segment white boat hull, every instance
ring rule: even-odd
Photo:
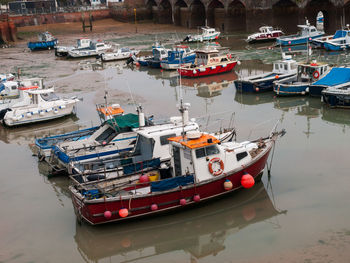
[[[16,126],[33,123],[39,122],[46,121],[59,118],[72,114],[76,101],[72,100],[67,103],[63,106],[64,105],[57,105],[53,104],[45,109],[40,109],[32,107],[34,106],[22,107],[15,109],[15,108],[11,111],[7,112],[3,120],[4,124],[8,126]]]

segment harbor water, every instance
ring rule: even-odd
[[[76,116],[45,123],[16,128],[0,127],[0,181],[0,205],[1,209],[0,232],[0,262],[222,262],[348,262],[350,256],[349,187],[350,111],[342,109],[332,109],[323,104],[320,99],[306,96],[282,98],[277,97],[271,92],[260,94],[242,94],[236,92],[233,82],[236,78],[266,72],[272,70],[272,62],[281,56],[279,48],[272,49],[270,44],[248,46],[243,40],[244,34],[232,34],[218,41],[223,46],[228,46],[242,62],[233,72],[197,80],[179,79],[177,73],[158,69],[127,67],[124,62],[114,62],[102,64],[94,58],[82,60],[67,60],[54,57],[53,51],[19,54],[19,49],[0,51],[1,71],[13,71],[20,63],[6,64],[10,57],[25,62],[21,68],[23,76],[44,77],[47,86],[54,85],[58,94],[64,97],[77,96],[83,99],[77,106]],[[77,223],[68,189],[70,182],[65,176],[48,177],[49,167],[43,162],[38,162],[33,145],[35,138],[50,134],[57,134],[97,124],[99,120],[94,104],[102,102],[106,90],[109,102],[120,104],[126,112],[135,112],[135,105],[142,104],[146,116],[154,115],[154,119],[163,120],[179,114],[177,106],[181,98],[191,104],[189,117],[197,119],[203,130],[213,131],[230,126],[236,127],[238,142],[268,135],[275,125],[280,129],[286,129],[286,135],[278,140],[272,157],[271,175],[265,172],[261,183],[257,183],[252,189],[238,191],[222,199],[217,199],[186,210],[154,217],[98,226]],[[314,51],[312,58],[334,65],[345,65],[350,57],[346,52],[336,54]],[[148,49],[155,37],[146,35],[113,40],[119,43],[136,47],[142,41],[142,49]],[[288,50],[298,61],[305,60],[305,52]]]

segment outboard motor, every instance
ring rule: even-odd
[[[3,120],[5,116],[8,111],[13,111],[9,108],[7,108],[0,111],[0,121]]]
[[[189,35],[187,35],[183,41],[184,42],[189,41],[190,37],[189,39]]]

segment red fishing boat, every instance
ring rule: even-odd
[[[171,162],[156,169],[142,173],[132,175],[126,180],[116,177],[99,181],[80,183],[76,181],[69,187],[75,212],[79,220],[84,220],[92,225],[125,220],[159,213],[171,210],[179,209],[230,193],[241,188],[251,188],[256,180],[260,180],[270,152],[273,147],[278,136],[283,135],[284,131],[271,133],[268,137],[252,141],[247,141],[239,143],[234,141],[222,142],[211,135],[197,131],[190,131],[182,136],[169,138],[172,154]]]
[[[233,69],[239,61],[233,58],[232,54],[228,53],[224,54],[220,54],[218,50],[214,48],[208,48],[196,51],[196,58],[194,64],[178,68],[178,71],[181,76],[186,77],[192,78],[212,75],[219,74],[232,71]]]

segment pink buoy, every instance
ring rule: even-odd
[[[243,175],[241,179],[241,185],[245,188],[252,188],[250,187],[254,186],[255,182],[254,177],[247,173]]]
[[[112,215],[111,211],[108,211],[108,210],[104,212],[104,216],[106,219],[110,219]]]
[[[198,194],[194,195],[193,199],[195,202],[199,202],[200,200],[200,196],[201,195]]]
[[[145,174],[143,175],[141,175],[139,179],[140,184],[141,183],[145,183],[150,181],[149,176]]]
[[[128,210],[129,209],[123,208],[119,210],[119,216],[123,218],[127,217],[129,213]]]
[[[156,204],[152,204],[151,206],[151,210],[154,211],[158,210],[158,205]]]
[[[181,200],[180,198],[180,205],[184,206],[185,204],[186,206],[186,199],[182,198]]]
[[[233,187],[233,185],[231,181],[227,179],[226,179],[224,183],[224,189],[227,191],[232,189]]]
[[[103,140],[102,145],[106,145],[107,143],[108,142],[104,141]]]

